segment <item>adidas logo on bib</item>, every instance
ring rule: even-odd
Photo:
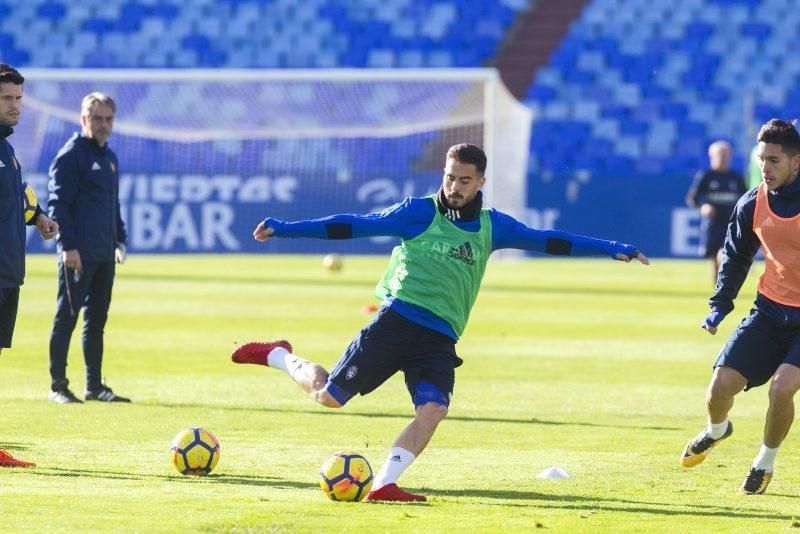
[[[92,166],[90,170],[97,171],[101,170],[101,166],[95,161]]]
[[[475,264],[475,258],[474,260],[473,250],[469,242],[465,242],[457,248],[451,248],[448,253],[451,258],[456,259],[462,261],[470,266]]]

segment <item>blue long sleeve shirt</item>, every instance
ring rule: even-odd
[[[264,220],[265,227],[271,227],[274,231],[274,237],[292,238],[343,239],[389,236],[412,239],[426,231],[434,219],[436,207],[430,198],[410,197],[376,214],[363,215],[351,214],[340,214],[318,219],[293,222],[285,222],[270,218]],[[614,257],[620,253],[631,256],[636,249],[631,245],[552,230],[538,230],[530,228],[505,213],[490,209],[492,224],[492,251],[503,249],[518,249],[555,255],[572,256],[590,256],[594,255]],[[420,324],[457,340],[458,337],[448,323],[425,308],[401,301],[388,296],[382,303],[410,321]],[[475,232],[480,231],[480,217],[471,220],[451,222],[461,230]]]
[[[718,311],[727,316],[734,308],[733,302],[746,279],[754,258],[761,244],[753,229],[753,225],[758,187],[750,190],[739,199],[729,222],[715,291],[709,301],[712,311]],[[770,209],[779,217],[790,218],[800,214],[800,178],[774,191],[770,191],[767,195]],[[778,303],[773,303],[777,306],[785,307]]]

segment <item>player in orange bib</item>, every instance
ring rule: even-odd
[[[716,445],[731,435],[733,427],[727,417],[737,393],[770,382],[769,401],[762,446],[740,488],[742,494],[759,494],[764,492],[772,477],[776,455],[794,420],[793,397],[800,387],[800,231],[800,182],[797,178],[800,167],[800,134],[792,123],[774,118],[763,125],[758,135],[757,155],[763,176],[762,182],[740,198],[729,223],[714,295],[710,299],[711,312],[701,326],[713,336],[721,320],[734,309],[733,302],[746,278],[754,257],[760,246],[765,258],[765,270],[760,279],[754,308],[734,331],[716,359],[713,375],[706,394],[709,425],[686,445],[681,460],[683,467],[693,467],[702,462]]]

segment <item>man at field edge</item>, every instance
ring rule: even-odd
[[[73,135],[61,149],[51,163],[48,203],[51,217],[62,225],[58,240],[58,284],[57,307],[50,340],[51,401],[61,404],[82,403],[69,388],[66,373],[68,351],[79,310],[84,309],[82,345],[86,370],[85,401],[128,403],[130,399],[118,395],[102,381],[102,367],[104,348],[104,330],[108,315],[117,264],[123,264],[126,258],[126,231],[120,212],[118,159],[107,143],[113,129],[116,107],[114,100],[106,93],[93,92],[84,97],[81,107],[81,132]]]
[[[315,220],[285,222],[269,218],[259,223],[253,234],[256,241],[265,242],[273,237],[290,238],[346,239],[379,236],[401,237],[401,245],[395,248],[385,273],[374,293],[382,304],[370,323],[355,337],[330,375],[323,367],[293,354],[289,341],[251,342],[238,347],[231,356],[234,362],[264,365],[284,371],[319,404],[332,408],[343,407],[355,394],[366,395],[401,369],[416,412],[414,419],[397,437],[382,468],[378,472],[366,501],[425,501],[427,497],[402,490],[395,482],[425,448],[442,419],[447,415],[455,380],[455,368],[463,364],[454,347],[464,330],[492,250],[514,248],[564,256],[604,255],[627,262],[637,258],[643,265],[650,262],[635,246],[560,232],[533,230],[505,213],[482,207],[482,189],[487,160],[482,148],[467,143],[452,146],[447,153],[442,185],[436,194],[420,198],[410,197],[378,214],[362,215],[342,214]]]
[[[13,133],[13,126],[17,125],[21,116],[24,78],[19,72],[8,64],[2,63],[0,67],[0,249],[2,253],[0,257],[0,350],[11,347],[19,302],[20,287],[24,282],[25,271],[26,215],[22,206],[27,192],[23,187],[21,167],[7,138]],[[58,225],[43,213],[37,202],[35,210],[27,224],[36,225],[43,240],[52,239],[58,232]],[[18,460],[5,450],[0,449],[0,467],[35,467],[34,463]],[[31,197],[36,198],[31,191]]]

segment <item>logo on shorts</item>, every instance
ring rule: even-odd
[[[349,367],[348,368],[346,372],[346,379],[349,380],[356,376],[358,370],[357,366],[353,365]]]

